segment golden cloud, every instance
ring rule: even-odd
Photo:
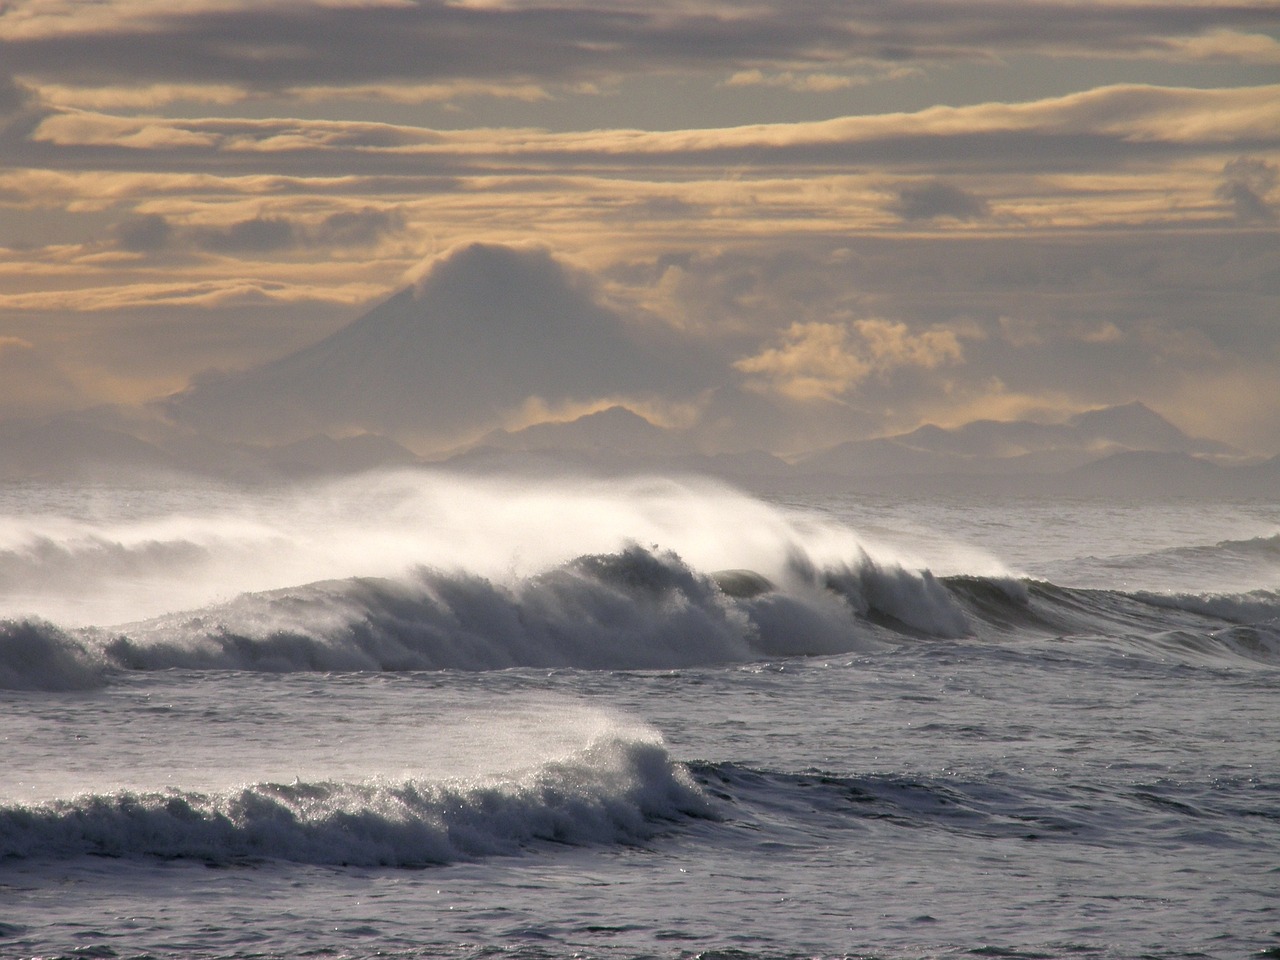
[[[63,112],[44,119],[33,138],[62,146],[117,145],[123,140],[154,147],[202,145],[242,151],[292,149],[327,150],[354,149],[362,154],[553,158],[563,168],[599,157],[633,157],[638,164],[660,155],[673,165],[696,162],[699,154],[738,150],[763,151],[758,159],[767,160],[767,151],[917,138],[1036,132],[1048,135],[1103,134],[1134,142],[1215,143],[1241,139],[1275,141],[1280,127],[1280,85],[1209,90],[1131,85],[1098,88],[1066,96],[1022,103],[985,103],[961,107],[933,107],[916,112],[843,117],[832,120],[669,131],[616,129],[566,133],[514,128],[443,131],[397,124],[307,119],[191,119],[152,117],[120,117],[84,111]]]
[[[112,86],[90,87],[32,83],[44,104],[61,109],[82,109],[105,111],[153,109],[179,102],[230,105],[249,99],[249,91],[242,87],[223,84],[174,84],[170,83],[135,86]]]
[[[782,343],[735,362],[734,367],[743,373],[759,375],[772,390],[797,400],[833,400],[852,391],[871,374],[887,375],[897,368],[914,367],[929,369],[962,361],[963,353],[957,334],[951,330],[933,329],[913,335],[905,323],[870,317],[849,323],[804,322],[792,324],[782,336]]]
[[[184,283],[180,282],[136,283],[98,287],[36,291],[0,295],[0,308],[12,310],[94,312],[165,306],[213,308],[281,303],[318,302],[362,303],[384,293],[386,287],[363,284],[348,284],[341,287],[282,283],[278,281],[218,279]]]
[[[766,74],[757,68],[733,73],[723,84],[729,87],[739,87],[758,86],[783,88],[796,92],[811,92],[820,93],[833,92],[869,82],[867,78],[825,73],[805,73],[797,74],[791,71],[785,71],[773,74]]]

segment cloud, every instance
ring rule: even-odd
[[[377,250],[378,257],[333,263],[325,275],[334,285],[387,283],[426,247],[442,249],[471,240],[513,241],[530,235],[603,266],[622,248],[648,252],[754,242],[767,235],[782,241],[881,230],[906,222],[916,234],[953,231],[957,223],[980,225],[983,231],[1189,229],[1223,222],[1222,202],[1211,200],[1223,162],[1242,148],[1273,163],[1280,154],[1280,86],[1213,91],[1124,86],[1016,104],[990,103],[814,121],[686,130],[608,130],[436,129],[363,120],[211,117],[115,117],[84,112],[47,116],[32,138],[11,146],[0,189],[22,208],[18,218],[41,226],[36,242],[74,237],[81,219],[85,236],[100,240],[110,229],[107,216],[162,215],[174,227],[167,250],[205,257],[201,269],[233,281],[253,261],[252,276],[292,286],[302,281],[282,267],[306,250]],[[323,224],[325,217],[359,210],[398,211],[401,226],[369,214]],[[102,251],[91,246],[58,254],[62,262]],[[89,276],[59,286],[103,283],[84,259]],[[32,253],[11,260],[35,268],[44,255]],[[882,307],[855,305],[853,315],[877,313]],[[27,239],[31,232],[13,230],[0,241]],[[978,218],[984,200],[999,214]],[[708,322],[685,309],[690,327]],[[787,319],[831,319],[806,312]],[[953,191],[922,189],[936,182]]]
[[[627,174],[639,177],[698,169],[721,177],[727,165],[744,171],[784,169],[794,178],[893,167],[905,174],[928,171],[940,180],[942,170],[996,175],[1124,169],[1135,164],[1177,163],[1197,153],[1220,155],[1224,145],[1249,141],[1260,151],[1280,148],[1280,85],[1211,90],[1123,85],[1022,103],[989,103],[813,121],[660,131],[618,129],[566,132],[509,128],[445,130],[369,121],[295,119],[123,117],[82,111],[55,113],[43,119],[26,144],[27,162],[51,168],[123,169],[294,177],[315,176],[520,176]]]
[[[619,401],[644,412],[679,405],[698,412],[693,430],[711,446],[789,452],[934,422],[1142,400],[1168,410],[1187,410],[1210,394],[1197,385],[1242,379],[1238,394],[1270,389],[1257,380],[1280,352],[1270,285],[1275,239],[1264,231],[1096,234],[1083,243],[1078,234],[932,235],[895,231],[717,245],[629,263],[623,260],[596,277],[537,247],[491,243],[460,246],[425,263],[420,297],[400,300],[406,339],[362,368],[314,376],[312,392],[289,386],[284,397],[264,400],[256,378],[224,377],[215,402],[207,384],[196,407],[229,432],[371,429],[386,423],[422,447],[439,448],[538,411],[593,410]],[[310,342],[360,312],[359,302],[388,291],[370,282],[339,306],[334,299],[359,274],[341,260],[302,257],[311,281],[286,284],[247,279],[243,264],[232,265],[240,279],[92,286],[8,270],[1,305],[12,332],[33,343],[50,328],[50,311],[67,310],[46,350],[71,370],[86,364],[171,385],[199,363],[241,368]],[[1235,406],[1213,433],[1273,453],[1274,415]],[[658,329],[630,302],[682,320],[683,330]],[[8,409],[19,409],[16,383],[5,382]],[[170,278],[148,262],[139,276]]]
[[[620,215],[627,219],[665,221],[676,221],[699,217],[705,212],[701,206],[674,195],[656,195],[624,204],[619,210]]]
[[[276,94],[320,88],[434,85],[460,81],[499,85],[583,84],[627,73],[717,71],[803,76],[837,76],[860,65],[994,60],[1014,53],[1274,63],[1268,35],[1275,24],[1269,4],[1080,3],[1049,0],[1030,5],[1014,0],[977,0],[964,6],[963,16],[949,0],[901,0],[892,4],[823,0],[731,6],[712,0],[657,4],[628,0],[603,5],[581,1],[506,4],[350,2],[254,4],[203,2],[164,4],[117,1],[92,5],[41,4],[7,15],[0,56],[13,72],[71,86],[137,86],[144,83],[243,87]]]
[[[912,334],[905,323],[869,318],[849,323],[794,323],[784,333],[781,344],[735,362],[734,367],[743,373],[759,375],[761,379],[756,381],[790,398],[799,400],[834,399],[851,392],[873,373],[885,376],[902,367],[929,369],[962,361],[964,352],[954,331],[937,329]]]
[[[382,292],[382,288],[356,284],[339,286],[322,284],[295,284],[255,279],[230,278],[210,280],[123,283],[118,280],[106,286],[0,293],[0,309],[35,313],[71,311],[78,315],[108,312],[163,309],[168,308],[220,309],[237,306],[272,307],[299,303],[321,305],[336,302],[348,305],[367,301],[372,296]]]
[[[1152,55],[1159,56],[1173,55],[1178,60],[1254,64],[1270,66],[1280,65],[1280,41],[1264,33],[1246,33],[1230,30],[1212,30],[1198,36],[1168,39],[1165,44],[1167,50]]]
[[[195,129],[190,125],[163,118],[128,118],[84,111],[52,112],[42,120],[31,135],[31,140],[59,147],[78,147],[107,144],[133,152],[150,151],[168,151],[200,147],[213,147],[219,143],[215,133]]]
[[[19,112],[29,104],[33,98],[31,91],[24,86],[16,82],[11,76],[0,74],[0,118],[13,115]]]
[[[905,184],[897,187],[897,197],[889,206],[889,210],[904,221],[933,220],[943,218],[965,221],[986,218],[990,212],[986,200],[945,181],[934,180],[921,184]]]
[[[790,71],[767,75],[758,69],[735,72],[724,84],[730,87],[741,87],[756,86],[782,88],[795,92],[818,93],[828,93],[846,89],[869,81],[863,78],[825,73],[813,73],[797,74]]]
[[[1280,137],[1273,2],[994,0],[794,0],[616,0],[250,2],[246,0],[42,0],[5,6],[0,34],[0,331],[37,344],[68,371],[117,331],[110,362],[172,389],[206,350],[207,364],[243,369],[327,333],[429,251],[452,251],[427,267],[441,278],[429,301],[458,294],[453,312],[501,370],[488,393],[458,382],[470,409],[437,395],[440,434],[503,420],[505,410],[586,410],[614,400],[702,409],[720,425],[706,434],[748,439],[765,422],[780,450],[809,418],[814,431],[868,430],[999,396],[1100,404],[1177,390],[1209,367],[1227,379],[1243,357],[1275,357],[1274,240]],[[601,347],[596,362],[622,386],[555,366],[548,343],[499,325],[469,283],[487,262],[501,279],[559,303],[577,322],[547,330]],[[600,275],[594,280],[554,255],[543,274],[520,241],[531,237]],[[668,320],[667,360],[652,358],[657,340],[655,317]],[[155,347],[161,316],[172,342],[205,346]],[[1116,77],[1186,86],[1129,83],[1087,88]],[[43,323],[57,323],[61,339],[37,335]],[[508,312],[546,309],[513,299]],[[535,371],[560,371],[549,389]]]
[[[315,222],[305,222],[282,216],[260,215],[217,226],[195,225],[176,225],[163,215],[151,213],[132,217],[117,224],[112,231],[115,242],[123,250],[150,253],[166,250],[192,248],[222,255],[245,256],[265,255],[298,249],[319,247],[354,248],[372,246],[386,236],[404,230],[404,217],[398,210],[362,207],[336,211]]]
[[[148,214],[131,218],[116,225],[113,231],[116,241],[121,248],[134,252],[153,252],[164,248],[170,241],[174,232],[172,227],[165,217],[155,214]]]
[[[365,207],[360,209],[339,211],[329,215],[309,233],[310,242],[317,245],[328,245],[350,247],[372,245],[387,235],[403,230],[405,225],[404,215],[399,211]]]
[[[1280,174],[1276,166],[1258,157],[1239,157],[1226,163],[1222,172],[1222,180],[1215,192],[1217,197],[1232,204],[1236,219],[1244,223],[1272,221],[1276,219],[1276,213],[1267,197],[1276,185]]]
[[[1083,242],[1079,234],[1019,231],[975,234],[870,233],[724,247],[658,263],[629,282],[652,284],[675,304],[689,313],[702,333],[738,350],[728,357],[762,402],[838,402],[864,415],[852,436],[912,429],[923,420],[950,422],[997,414],[1008,397],[1020,398],[1010,415],[1038,408],[1063,410],[1140,400],[1173,410],[1204,402],[1199,384],[1207,377],[1255,382],[1263,359],[1280,355],[1271,278],[1275,265],[1274,235],[1261,230],[1228,235],[1217,229],[1182,233],[1096,232]],[[907,319],[906,334],[949,331],[962,351],[959,361],[945,340],[920,356],[937,366],[900,364],[881,376],[871,346],[880,332],[885,365],[911,358],[910,339],[896,349],[892,330],[854,327],[852,317]],[[1266,434],[1253,416],[1205,432],[1260,451],[1275,452],[1280,422]],[[835,423],[832,410],[807,413],[809,426]],[[793,449],[784,432],[777,433],[774,450]],[[1252,445],[1241,440],[1248,430],[1258,431]]]
[[[287,219],[272,217],[256,217],[233,223],[225,227],[215,228],[198,228],[192,231],[192,237],[197,246],[212,252],[223,253],[268,253],[294,247],[297,242],[296,226]]]
[[[38,88],[41,99],[52,107],[104,111],[152,110],[178,103],[201,103],[225,106],[249,100],[250,93],[242,87],[224,84],[155,83],[147,85],[70,86],[59,84],[40,84]]]
[[[28,85],[0,70],[0,169],[4,168],[6,156],[29,135],[48,111],[38,94]],[[0,18],[4,15],[0,7]]]
[[[933,369],[948,363],[958,363],[963,359],[958,335],[952,330],[927,330],[919,334],[912,334],[905,323],[876,319],[865,319],[854,322],[854,326],[865,342],[867,350],[878,370],[886,371],[905,366]]]
[[[26,340],[19,337],[7,336],[0,336],[0,357],[7,353],[11,354],[15,352],[33,349],[33,344]]]
[[[512,100],[524,103],[532,103],[554,99],[552,94],[542,85],[525,82],[483,82],[464,80],[453,80],[440,83],[386,83],[340,86],[303,86],[284,91],[285,96],[307,103],[323,102],[370,101],[410,105],[447,102],[485,97],[500,100]]]
[[[801,400],[816,399],[830,399],[850,391],[872,371],[873,365],[861,355],[856,344],[851,342],[851,332],[846,325],[825,323],[791,324],[784,335],[781,344],[735,362],[734,367],[743,373],[761,375],[764,383],[786,396]]]

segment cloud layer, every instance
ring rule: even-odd
[[[982,0],[959,7],[944,0],[906,0],[893,4],[815,0],[745,6],[713,0],[669,0],[665,2],[468,4],[440,2],[227,3],[210,0],[172,4],[114,2],[94,5],[36,1],[6,10],[0,58],[14,73],[95,88],[168,82],[271,92],[387,83],[414,84],[467,80],[495,83],[595,82],[644,71],[789,69],[830,74],[868,62],[986,60],[1015,53],[1280,64],[1273,9],[1268,3],[1041,2],[1031,6],[1011,0]]]
[[[439,441],[473,430],[580,413],[619,399],[648,414],[698,424],[708,445],[782,449],[979,416],[1065,415],[1092,406],[1143,399],[1191,430],[1265,453],[1280,449],[1276,394],[1280,184],[1280,53],[1274,4],[1193,2],[775,2],[462,3],[365,0],[289,3],[30,0],[0,7],[0,337],[5,416],[164,396],[212,368],[247,371],[324,340],[395,290],[427,255],[436,315],[471,317],[425,360]],[[484,294],[482,261],[493,263],[503,289]]]

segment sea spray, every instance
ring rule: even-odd
[[[580,556],[614,554],[633,542],[678,554],[693,569],[704,572],[745,567],[777,583],[786,578],[793,555],[802,553],[818,567],[843,562],[864,552],[885,566],[923,566],[892,548],[867,544],[858,532],[832,519],[808,518],[706,479],[539,477],[471,477],[439,470],[418,469],[375,473],[326,483],[272,488],[235,488],[194,481],[185,492],[171,484],[114,490],[115,503],[103,492],[93,512],[58,513],[59,498],[42,510],[24,509],[4,518],[0,534],[0,617],[40,616],[63,627],[133,622],[224,601],[240,594],[357,577],[396,578],[420,566],[508,583],[559,567]]]
[[[353,578],[243,595],[225,603],[110,628],[63,629],[35,619],[0,623],[0,689],[90,689],[125,671],[188,670],[241,670],[271,673],[562,668],[585,670],[674,669],[783,657],[869,652],[892,644],[1023,635],[1082,636],[1121,632],[1136,649],[1152,650],[1143,640],[1173,631],[1202,638],[1196,645],[1225,654],[1280,660],[1280,600],[1262,591],[1243,597],[1172,596],[1063,588],[1045,583],[998,578],[948,577],[884,566],[866,558],[826,568],[803,567],[776,585],[753,572],[746,590],[743,571],[730,571],[723,589],[716,573],[697,572],[671,551],[653,551],[633,544],[616,553],[580,557],[536,575],[503,583],[469,573],[417,568],[398,578]]]
[[[114,514],[100,505],[93,513],[59,519],[38,511],[6,521],[0,564],[4,606],[35,603],[35,614],[0,620],[0,689],[90,689],[123,672],[164,670],[335,671],[489,670],[510,668],[663,669],[875,650],[894,643],[1015,635],[1017,631],[1082,636],[1110,632],[1141,638],[1174,632],[1207,638],[1202,645],[1274,660],[1275,595],[1203,597],[1071,588],[991,572],[988,561],[949,575],[901,563],[901,551],[866,546],[856,531],[820,514],[804,517],[704,480],[473,479],[417,469],[321,485],[254,492],[221,488],[207,505],[197,489],[185,501],[171,489],[153,505],[124,495]],[[76,618],[103,608],[161,608],[153,617],[76,626]],[[1204,549],[1269,556],[1272,542],[1264,538]],[[72,614],[70,622],[51,618],[50,610]]]

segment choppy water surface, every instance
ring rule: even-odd
[[[1280,504],[916,503],[863,497],[762,501],[698,482],[484,484],[413,472],[311,490],[6,490],[0,528],[0,697],[4,702],[0,788],[0,955],[157,957],[438,956],[958,956],[1237,957],[1280,953],[1280,547]]]

